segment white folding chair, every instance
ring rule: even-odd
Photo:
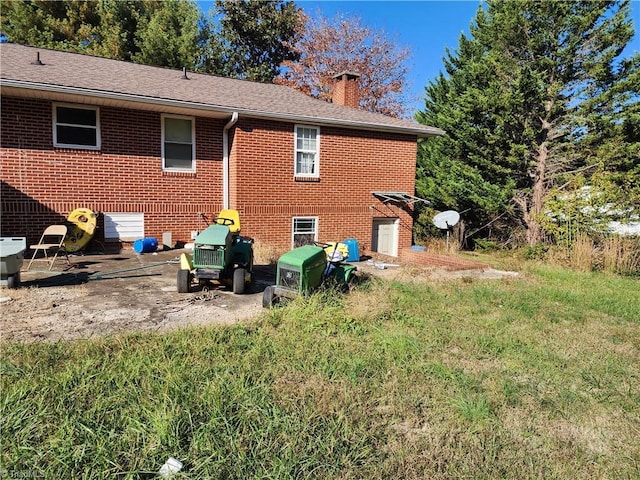
[[[65,238],[67,234],[67,225],[51,225],[45,229],[38,243],[30,246],[30,248],[34,250],[33,255],[26,269],[29,270],[34,260],[43,261],[48,261],[49,270],[51,270],[59,253],[61,252],[65,255],[68,265],[71,266],[69,259],[64,243]],[[43,251],[44,258],[35,259],[39,251]]]

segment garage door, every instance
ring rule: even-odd
[[[397,256],[398,250],[398,218],[375,218],[373,221],[372,244],[372,250],[375,252],[391,256]]]

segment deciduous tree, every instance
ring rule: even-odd
[[[405,116],[407,100],[404,91],[406,87],[407,61],[410,53],[408,48],[398,46],[382,32],[377,32],[363,25],[361,19],[338,16],[330,20],[319,15],[317,18],[306,17],[304,28],[298,41],[290,46],[300,57],[295,61],[289,60],[284,62],[285,69],[275,82],[290,86],[316,98],[331,100],[335,75],[345,71],[360,73],[359,84],[360,107],[370,111],[398,117]]]

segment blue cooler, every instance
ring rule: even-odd
[[[360,261],[360,255],[358,241],[352,237],[341,242],[348,246],[349,252],[348,258],[345,260],[348,262],[356,262]]]

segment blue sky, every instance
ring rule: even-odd
[[[313,17],[319,12],[325,17],[332,18],[337,14],[360,17],[361,23],[375,31],[383,31],[388,38],[398,42],[398,46],[410,48],[412,55],[408,62],[409,67],[407,97],[411,99],[409,112],[423,108],[424,89],[428,82],[436,77],[443,67],[442,59],[445,54],[446,48],[455,49],[461,32],[469,33],[469,27],[480,1],[452,0],[392,1],[372,0],[350,1],[322,0],[296,0],[296,4]],[[205,13],[212,7],[213,2],[204,0],[197,2]]]
[[[361,18],[363,24],[377,31],[383,30],[388,38],[397,39],[398,44],[411,48],[412,57],[409,61],[408,87],[407,94],[411,99],[409,112],[424,108],[424,87],[443,70],[443,60],[447,47],[452,51],[457,49],[460,33],[470,34],[469,27],[481,2],[480,0],[423,0],[403,1],[381,0],[342,1],[328,0],[296,0],[297,4],[308,14],[313,15],[319,10],[323,16],[331,18],[340,12],[346,16],[355,15]],[[634,39],[622,54],[626,57],[640,50],[640,0],[631,0],[632,18],[636,32]]]
[[[359,16],[364,25],[375,31],[383,31],[388,38],[397,41],[398,46],[405,46],[410,48],[412,55],[409,61],[408,85],[407,96],[411,99],[409,112],[423,108],[424,88],[443,68],[442,60],[447,49],[456,50],[461,32],[469,35],[469,27],[479,5],[480,1],[444,1],[440,0],[426,1],[345,1],[299,0],[295,2],[308,14],[314,16],[319,10],[326,18],[331,18],[338,14]]]
[[[469,27],[481,2],[477,0],[424,0],[402,1],[379,0],[342,1],[330,0],[296,0],[296,4],[308,14],[314,16],[318,12],[329,19],[338,14],[361,17],[362,24],[376,31],[383,31],[388,38],[396,40],[399,46],[409,47],[412,53],[409,63],[407,96],[411,99],[409,112],[423,109],[424,89],[429,82],[437,77],[438,73],[443,70],[443,58],[447,49],[456,50],[460,33],[469,34]],[[630,47],[624,52],[625,56],[640,49],[640,0],[632,0],[632,14],[636,35]],[[200,1],[199,3],[206,12],[213,2]]]

